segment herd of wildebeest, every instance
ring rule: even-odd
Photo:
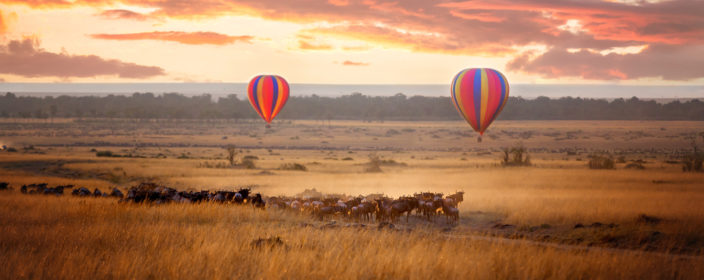
[[[343,195],[325,195],[288,197],[284,196],[273,196],[265,199],[260,193],[252,193],[251,188],[241,188],[236,191],[227,191],[223,190],[215,191],[179,191],[173,188],[154,183],[144,183],[128,188],[125,193],[116,187],[109,192],[103,192],[96,188],[92,191],[84,187],[77,187],[73,185],[62,185],[49,187],[47,183],[23,185],[19,190],[24,194],[39,194],[60,196],[69,190],[71,195],[81,197],[110,197],[119,199],[119,203],[147,203],[154,204],[177,203],[218,203],[240,205],[250,204],[254,209],[273,209],[311,215],[321,220],[329,218],[342,217],[360,222],[395,222],[405,214],[407,223],[414,210],[416,215],[433,222],[438,216],[445,216],[445,223],[456,223],[459,219],[458,205],[463,201],[464,192],[459,191],[454,194],[444,196],[442,193],[425,192],[393,199],[380,194],[351,197]],[[9,184],[0,182],[0,190],[10,189]]]

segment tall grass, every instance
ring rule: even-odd
[[[0,197],[0,213],[0,275],[10,279],[24,278],[79,279],[127,278],[138,279],[213,279],[252,278],[271,279],[286,278],[329,279],[391,278],[396,279],[466,279],[508,278],[535,279],[557,278],[658,279],[667,278],[700,279],[704,276],[704,261],[693,259],[681,259],[630,252],[590,251],[576,251],[541,247],[525,243],[508,244],[500,242],[454,238],[437,231],[420,229],[412,232],[402,232],[344,228],[322,229],[301,225],[305,218],[278,212],[255,211],[248,207],[236,207],[210,204],[150,206],[117,204],[114,200],[42,197],[3,193]],[[254,238],[280,236],[286,245],[270,249],[256,249],[249,245]]]

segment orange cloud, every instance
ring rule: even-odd
[[[343,62],[342,65],[349,66],[367,66],[371,64],[367,63],[361,62],[356,62],[347,60]]]
[[[78,77],[117,76],[121,78],[134,78],[139,79],[148,78],[165,74],[163,68],[152,66],[145,66],[113,59],[106,59],[93,55],[71,55],[63,53],[51,53],[39,48],[38,40],[30,38],[20,40],[12,40],[6,45],[0,45],[0,73],[16,75],[26,77],[56,77],[65,78]]]
[[[233,36],[212,32],[191,32],[169,31],[155,31],[153,32],[132,33],[122,34],[95,34],[89,35],[93,38],[111,40],[156,40],[177,42],[182,44],[199,45],[207,44],[216,45],[222,45],[231,44],[237,42],[251,43],[251,40],[255,37],[246,35],[240,36]]]
[[[108,19],[127,19],[143,21],[148,19],[150,18],[146,15],[142,14],[128,10],[120,9],[112,9],[108,10],[105,10],[99,14],[101,16]]]
[[[419,52],[428,52],[458,54],[470,54],[484,56],[493,56],[510,54],[515,52],[511,47],[488,43],[479,45],[464,44],[460,41],[454,40],[441,35],[410,31],[400,31],[392,28],[373,25],[358,24],[356,25],[343,25],[327,28],[321,28],[305,30],[304,32],[320,34],[327,36],[334,36],[370,42],[386,47],[395,48],[401,48]]]
[[[617,47],[639,45],[704,46],[704,18],[700,15],[704,7],[704,2],[687,0],[652,1],[638,1],[637,5],[608,1],[497,0],[439,1],[415,0],[318,0],[296,1],[262,0],[196,0],[192,1],[172,0],[28,0],[5,0],[5,4],[16,4],[42,8],[63,8],[77,6],[89,6],[101,8],[114,7],[118,2],[127,5],[153,9],[152,13],[143,16],[199,19],[233,15],[249,15],[277,21],[308,23],[325,22],[328,27],[313,29],[307,32],[358,40],[376,46],[407,49],[412,51],[446,53],[464,55],[515,56],[514,62],[523,59],[515,50],[528,45],[543,45],[555,52],[561,52],[569,48],[586,48],[602,51]],[[596,67],[588,76],[603,77],[620,76],[635,77],[634,72],[610,67],[611,73],[604,74]],[[575,73],[558,65],[545,68],[550,75],[570,75]],[[301,49],[314,49],[321,46],[306,41],[298,43]],[[673,56],[680,57],[687,48],[673,48]],[[530,65],[548,66],[539,60],[534,64],[526,64],[525,71],[530,71]],[[561,28],[569,22],[580,23],[572,29]],[[662,67],[655,67],[663,77],[670,77]],[[574,54],[570,56],[559,53],[567,58],[594,54]],[[658,54],[648,51],[638,57]],[[555,60],[543,60],[547,62],[560,63]]]
[[[349,5],[349,0],[328,0],[328,3],[335,6],[345,6]]]
[[[303,40],[299,40],[299,49],[306,50],[331,50],[333,49],[332,45],[326,44],[316,44]]]
[[[4,34],[7,30],[7,27],[5,23],[3,18],[3,14],[1,10],[0,13],[0,34]]]

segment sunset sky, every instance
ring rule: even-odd
[[[684,85],[703,85],[704,79],[704,1],[588,1],[516,0],[480,1],[380,0],[196,0],[192,1],[178,0],[34,0],[22,1],[0,0],[0,81],[9,82],[247,82],[252,76],[263,73],[276,73],[293,83],[361,84],[447,84],[458,71],[471,67],[490,67],[503,72],[512,83],[561,84]]]

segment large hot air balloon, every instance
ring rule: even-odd
[[[250,82],[248,88],[248,97],[252,106],[259,115],[263,119],[267,122],[267,127],[285,105],[289,96],[289,86],[285,79],[276,75],[260,75],[253,78]]]
[[[503,74],[493,69],[485,68],[473,68],[463,70],[454,77],[451,87],[451,98],[457,110],[472,127],[476,131],[483,135],[484,132],[498,115],[506,104],[509,96],[509,83]]]

